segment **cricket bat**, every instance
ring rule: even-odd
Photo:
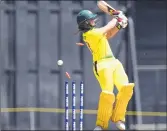
[[[97,2],[97,5],[103,12],[108,13],[106,14],[113,16],[111,15],[116,15],[120,13],[106,2],[102,0],[100,0]]]

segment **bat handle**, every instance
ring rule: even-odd
[[[115,11],[114,10],[113,15],[119,15],[120,12],[119,11]],[[121,18],[117,18],[118,22],[121,22],[123,20]]]
[[[114,10],[113,15],[117,15],[121,12],[118,11],[115,11]]]

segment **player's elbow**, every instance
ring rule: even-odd
[[[119,31],[119,30],[116,26],[110,30],[106,35],[106,38],[109,39],[113,38]]]

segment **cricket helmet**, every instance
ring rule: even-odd
[[[83,10],[79,12],[77,16],[77,22],[79,30],[82,31],[88,30],[92,29],[95,25],[92,25],[90,22],[90,20],[94,20],[97,19],[97,14],[95,14],[88,10]]]

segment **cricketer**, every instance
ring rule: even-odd
[[[126,114],[127,106],[133,94],[134,83],[129,83],[128,77],[121,62],[117,59],[115,57],[113,54],[109,44],[108,40],[115,36],[119,31],[120,30],[126,28],[128,24],[128,20],[126,16],[124,15],[122,11],[118,11],[120,12],[114,16],[105,26],[98,28],[96,27],[97,21],[97,14],[95,14],[88,10],[83,10],[78,13],[77,18],[77,22],[79,31],[81,31],[83,38],[83,39],[91,53],[92,53],[93,61],[93,72],[99,83],[101,88],[101,92],[99,98],[98,109],[97,113],[96,126],[94,130],[104,130],[108,129],[109,122],[110,120],[116,124],[117,128],[121,130],[125,130],[126,129],[125,124],[125,118]],[[114,86],[115,85],[118,91],[118,94],[113,94]]]

